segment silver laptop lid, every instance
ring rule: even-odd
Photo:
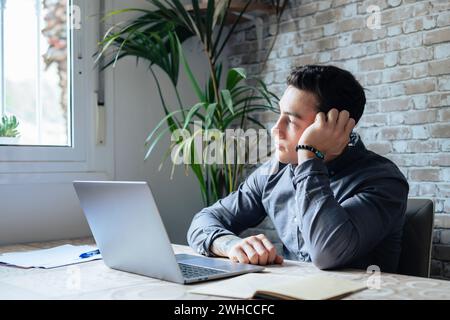
[[[112,268],[166,280],[182,283],[183,277],[179,268],[171,245],[149,186],[146,182],[88,181],[74,181],[73,184],[85,215],[94,237],[103,257],[105,264]]]

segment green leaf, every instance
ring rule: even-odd
[[[182,46],[177,36],[175,36],[179,49],[180,56],[186,72],[190,80],[192,86],[197,96],[200,101],[205,102],[205,97],[201,91],[200,87],[190,68],[187,60],[185,56],[183,51]]]
[[[236,84],[240,82],[241,80],[246,79],[246,72],[244,68],[231,68],[228,73],[227,80],[226,89],[228,90],[232,90],[236,85]]]
[[[212,42],[211,44],[212,38],[212,32],[214,31],[214,27],[213,22],[214,24],[215,6],[215,0],[208,0],[206,13],[205,22],[205,28],[206,38],[204,42],[206,43],[206,51],[208,51],[209,52],[212,47]]]
[[[151,66],[149,68],[154,78],[162,105],[166,116],[168,116],[170,112],[169,111],[166,105],[159,81],[155,74]],[[169,126],[170,127],[176,124],[177,127],[181,127],[180,123],[179,122],[175,116],[171,116],[166,119]],[[183,115],[184,117],[184,112],[182,108],[180,108]]]
[[[234,31],[237,26],[241,20],[242,17],[253,0],[247,0],[246,4],[242,10],[239,13],[232,26],[229,30],[225,38],[222,42],[221,46],[215,54],[213,63],[216,63],[221,54],[225,47],[228,42],[229,38],[234,34]]]
[[[5,115],[1,118],[0,129],[0,137],[18,137],[19,135],[17,128],[19,125],[19,123],[14,115],[9,117]]]
[[[216,15],[215,19],[218,21],[214,24],[219,23],[220,23],[220,26],[215,38],[213,42],[214,42],[212,52],[212,56],[215,57],[217,56],[217,48],[222,38],[224,28],[227,21],[229,10],[231,4],[231,0],[217,0],[219,1],[217,5],[217,7],[220,9],[216,10]]]
[[[207,113],[205,117],[205,122],[206,128],[210,128],[211,125],[213,121],[214,115],[215,112],[218,104],[216,103],[211,103],[213,104],[209,104],[207,108]]]
[[[176,79],[176,82],[174,82],[174,85],[176,85],[178,81],[179,73],[179,66],[180,58],[179,47],[177,43],[175,38],[175,34],[173,32],[169,32],[168,37],[169,38],[170,58],[171,73],[172,77],[170,78]]]
[[[150,155],[156,145],[164,136],[169,130],[171,131],[175,129],[176,128],[168,127],[161,132],[159,134],[153,141],[148,150],[144,158],[146,160]]]
[[[152,139],[154,135],[168,119],[173,119],[173,116],[177,114],[178,113],[182,112],[181,110],[178,110],[171,112],[162,119],[152,131],[148,136],[146,140],[145,139],[145,143],[147,143]],[[173,126],[176,128],[175,124],[172,125],[172,126],[167,127],[170,128]]]
[[[171,152],[173,148],[176,144],[176,142],[171,142],[171,144],[169,148],[168,148],[164,154],[158,167],[158,171],[161,171],[163,166],[163,165],[167,159],[171,154]]]
[[[198,113],[198,111],[200,108],[205,106],[205,103],[201,102],[193,106],[189,111],[185,119],[185,120],[184,124],[183,129],[186,129],[191,121],[192,117]]]
[[[230,91],[228,90],[222,90],[221,93],[223,101],[225,105],[232,114],[234,114],[233,106],[233,102]]]
[[[204,29],[205,29],[202,22],[202,19],[199,6],[199,2],[197,1],[192,1],[193,9],[193,13],[195,21],[198,27],[199,33],[199,37],[202,39],[204,39],[204,35],[205,33]]]

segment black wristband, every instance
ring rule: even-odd
[[[307,145],[297,145],[296,148],[296,152],[301,149],[308,150],[314,153],[318,158],[323,160],[324,158],[324,154],[315,148],[311,146]]]

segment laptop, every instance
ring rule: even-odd
[[[174,254],[173,250],[149,186],[146,182],[89,181],[74,181],[73,184],[88,223],[106,265],[110,268],[183,284],[193,283],[238,275],[251,272],[258,272],[264,270],[262,266],[238,263],[223,259],[184,254]]]

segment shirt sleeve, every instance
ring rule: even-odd
[[[211,206],[205,208],[195,215],[188,231],[187,238],[189,245],[200,254],[210,256],[214,255],[210,250],[210,246],[216,238],[226,235],[236,235],[248,228],[252,227],[258,224],[265,218],[266,214],[262,204],[262,190],[267,177],[266,171],[267,165],[265,164],[256,170],[239,186],[237,190],[231,193]]]
[[[312,262],[321,269],[330,269],[344,266],[372,251],[391,230],[396,220],[402,218],[405,212],[409,187],[406,181],[399,178],[379,175],[362,183],[357,193],[339,203],[335,198],[331,188],[327,169],[323,161],[313,158],[306,161],[295,168],[294,175],[294,184],[296,188],[296,200],[299,210],[298,227],[307,246]]]

